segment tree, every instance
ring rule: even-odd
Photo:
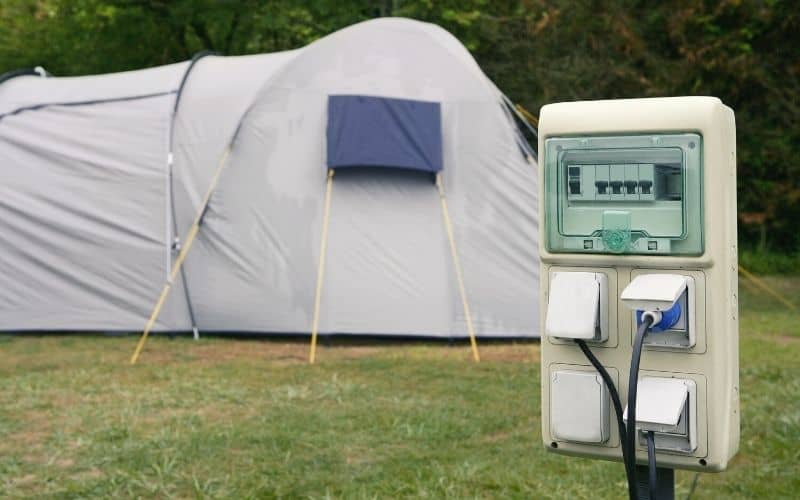
[[[794,221],[800,218],[800,165],[793,152],[800,139],[800,3],[789,0],[677,0],[669,2],[650,0],[287,0],[4,0],[0,5],[0,70],[42,65],[56,75],[75,75],[127,70],[183,61],[202,49],[229,55],[276,51],[300,47],[345,26],[378,16],[397,15],[433,22],[453,33],[473,54],[483,69],[510,97],[535,113],[542,104],[563,100],[700,94],[719,96],[736,111],[738,131],[739,204],[742,211],[756,216],[743,219],[764,221],[755,227],[742,226],[745,243],[765,240],[770,247],[793,252],[800,244]]]

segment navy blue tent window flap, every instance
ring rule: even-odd
[[[443,167],[441,111],[440,103],[414,100],[355,95],[331,95],[328,99],[327,146],[327,168],[360,167],[368,166],[419,170],[429,172],[439,172]]]

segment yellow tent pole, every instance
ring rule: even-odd
[[[225,164],[230,151],[230,144],[225,150],[222,155],[214,175],[194,221],[189,231],[185,242],[178,256],[170,274],[158,298],[151,314],[146,324],[141,337],[130,360],[131,365],[136,364],[151,330],[155,324],[163,306],[169,294],[173,282],[181,268],[190,249],[198,233],[202,219]]]
[[[797,311],[797,307],[791,302],[750,272],[741,266],[739,266],[739,272],[751,281],[755,285],[772,296],[785,305],[785,306],[793,311]]]
[[[744,285],[746,287],[751,291],[755,293],[758,293],[760,289],[754,285],[751,281],[747,280],[739,280],[739,283]]]
[[[457,252],[453,230],[445,194],[441,172],[436,175],[436,184],[439,193],[441,204],[444,223],[449,242],[450,249],[464,312],[474,361],[479,363],[480,357],[478,349],[470,310],[466,294],[459,257]]]
[[[309,357],[309,364],[315,364],[321,299],[324,278],[327,248],[328,233],[334,169],[328,169],[322,226],[320,250],[318,265],[317,281],[315,295],[312,329],[311,343]]]
[[[515,107],[518,112],[534,127],[538,127],[538,118],[530,112],[520,104],[516,104]]]

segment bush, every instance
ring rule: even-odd
[[[748,271],[757,274],[800,274],[800,254],[787,254],[777,253],[773,251],[745,250],[741,250],[739,254],[739,265]]]

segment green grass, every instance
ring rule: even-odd
[[[762,251],[751,249],[742,249],[739,253],[739,264],[744,268],[754,273],[772,275],[784,275],[789,274],[796,275],[800,275],[800,254],[792,254],[780,253],[772,251]]]
[[[139,366],[126,365],[136,339],[74,336],[20,337],[3,336],[0,345],[0,497],[121,497],[484,498],[624,498],[625,486],[622,464],[556,456],[545,452],[540,437],[538,344],[511,344],[483,346],[483,363],[472,364],[467,346],[442,344],[348,345],[320,348],[318,366],[305,365],[306,344],[274,341],[151,339]],[[741,450],[727,473],[701,475],[694,498],[793,498],[800,490],[800,337],[798,315],[741,284],[741,375],[743,424]],[[793,298],[800,292],[800,279],[769,278],[769,283]],[[682,498],[688,492],[694,473],[677,472],[677,495]]]

